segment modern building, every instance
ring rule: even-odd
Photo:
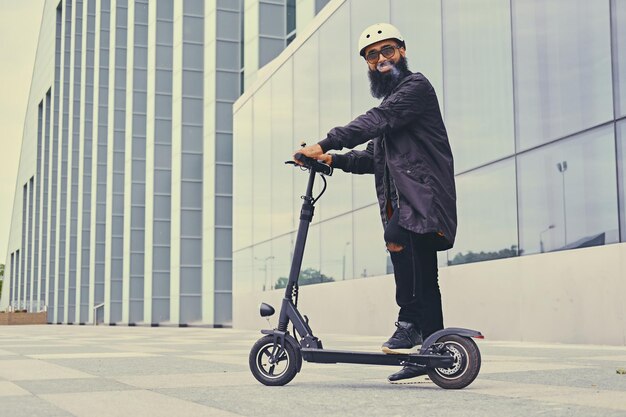
[[[305,25],[326,2],[311,0],[47,0],[43,14],[24,132],[7,254],[7,278],[0,302],[0,309],[47,311],[49,323],[97,323],[137,325],[190,325],[231,326],[232,317],[232,105],[242,91],[244,82],[252,82],[259,67],[273,59],[295,37],[297,25]]]
[[[475,327],[494,339],[626,344],[626,269],[625,150],[626,142],[626,2],[618,0],[591,2],[583,0],[332,0],[274,61],[267,64],[234,105],[234,175],[233,284],[234,326],[256,328],[264,326],[257,313],[258,301],[271,301],[279,305],[290,262],[306,175],[284,164],[301,141],[318,142],[333,126],[344,125],[378,103],[370,95],[365,63],[357,51],[358,36],[365,27],[382,20],[398,26],[405,38],[410,69],[426,74],[437,91],[455,157],[459,220],[456,247],[440,255],[440,278],[447,326]],[[300,302],[317,330],[371,334],[390,334],[397,314],[392,277],[382,236],[372,177],[335,173],[328,181],[328,189],[319,202],[309,234],[301,278],[306,283],[324,283],[300,289]]]

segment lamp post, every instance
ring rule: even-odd
[[[563,212],[563,219],[564,241],[564,246],[568,245],[567,244],[567,226],[566,207],[566,203],[565,180],[565,173],[568,167],[567,165],[567,161],[564,161],[557,163],[557,170],[561,173],[562,177],[562,190]]]
[[[264,258],[259,258],[255,257],[254,260],[259,260],[264,262],[264,267],[261,269],[264,270],[264,278],[263,291],[264,291],[269,288],[268,287],[268,279],[267,262],[270,260],[274,259],[274,256],[268,256]]]
[[[346,241],[343,249],[342,266],[342,280],[345,280],[345,269],[346,255],[346,251],[348,247],[350,244],[349,240],[347,243]]]
[[[544,247],[543,234],[548,231],[554,228],[555,226],[552,224],[547,227],[547,228],[540,232],[540,252],[543,253],[545,252]]]

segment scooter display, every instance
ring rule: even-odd
[[[479,373],[481,365],[481,354],[473,338],[484,339],[483,335],[478,331],[460,328],[447,328],[437,331],[424,340],[418,353],[404,354],[392,354],[331,350],[324,349],[321,340],[314,336],[307,317],[299,312],[297,306],[299,289],[298,283],[309,226],[313,218],[315,204],[326,190],[327,185],[326,176],[331,176],[333,172],[332,167],[297,153],[296,158],[304,169],[308,171],[309,176],[300,214],[300,220],[289,277],[279,314],[278,327],[260,331],[264,335],[252,347],[249,357],[250,370],[256,379],[264,385],[273,386],[281,386],[287,384],[301,371],[302,361],[321,363],[343,363],[397,366],[411,365],[424,368],[432,381],[443,389],[459,389],[464,388],[473,382]],[[269,317],[275,313],[275,308],[263,302],[260,307],[260,316]],[[323,182],[323,189],[317,197],[313,197],[314,181],[318,173]],[[293,325],[293,335],[288,331],[290,321]],[[291,160],[285,163],[299,165]]]

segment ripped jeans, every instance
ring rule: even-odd
[[[395,210],[389,221],[384,233],[384,238],[389,250],[393,266],[396,285],[396,301],[400,309],[398,321],[412,322],[422,333],[424,339],[434,332],[443,328],[443,319],[440,290],[438,283],[438,271],[436,250],[428,246],[425,240],[420,235],[402,228],[398,223],[399,210]]]

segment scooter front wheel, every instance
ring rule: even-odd
[[[447,335],[440,338],[436,343],[443,344],[443,352],[453,355],[454,361],[453,366],[449,368],[436,368],[428,370],[428,375],[433,382],[440,387],[446,389],[460,389],[464,388],[473,382],[479,373],[481,365],[481,357],[480,352],[475,342],[470,338],[457,335]]]
[[[287,384],[294,378],[298,371],[299,365],[302,361],[300,352],[292,346],[289,342],[285,341],[284,346],[279,343],[275,345],[273,336],[269,335],[263,337],[256,342],[252,348],[249,357],[249,363],[250,369],[254,377],[260,382],[265,385],[272,386],[281,386]]]

